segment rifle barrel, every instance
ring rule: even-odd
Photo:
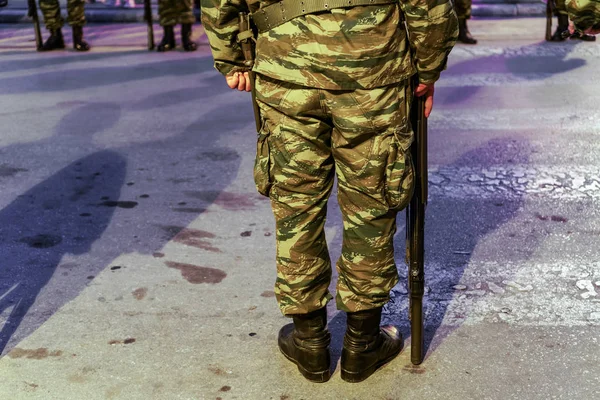
[[[425,211],[427,200],[428,173],[427,168],[427,120],[425,116],[425,97],[417,97],[410,112],[414,131],[414,140],[411,151],[415,168],[415,191],[407,209],[407,229],[409,272],[410,317],[411,325],[411,362],[415,365],[421,364],[424,356],[424,322],[423,313],[424,277],[424,233]]]
[[[37,6],[34,0],[28,0],[28,13],[32,18],[34,25],[34,32],[35,36],[36,48],[38,51],[42,49],[43,43],[40,26],[37,10]]]
[[[154,41],[153,22],[152,10],[151,7],[150,0],[144,0],[144,18],[147,23],[147,32],[148,50],[150,51],[154,49],[155,45]]]

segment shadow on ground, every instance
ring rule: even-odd
[[[541,42],[512,50],[516,55],[507,54],[495,55],[468,60],[453,65],[443,72],[443,77],[478,74],[485,74],[489,76],[488,80],[493,81],[493,75],[504,76],[509,74],[530,81],[549,79],[553,76],[575,70],[586,65],[586,60],[577,58],[568,58],[570,54],[576,45],[584,46],[589,44],[579,42],[575,43],[571,42],[558,44],[554,43]],[[440,87],[436,89],[436,103],[444,107],[461,108],[484,87],[482,82],[480,86]]]
[[[94,144],[93,135],[113,130],[125,113],[146,112],[168,106],[167,102],[155,104],[171,97],[174,103],[194,103],[224,92],[222,81],[198,90],[167,91],[131,104],[76,101],[62,106],[71,108],[55,127],[53,136],[36,142],[11,145],[0,150],[0,180],[5,187],[18,186],[17,182],[32,182],[32,186],[0,211],[0,248],[3,258],[0,264],[0,325],[0,353],[4,355],[40,326],[60,308],[78,295],[101,272],[122,254],[135,253],[155,255],[157,262],[168,268],[168,257],[159,252],[170,239],[213,252],[210,242],[211,233],[186,228],[214,202],[231,212],[256,206],[261,199],[258,194],[239,195],[224,191],[237,174],[241,158],[236,151],[217,143],[252,128],[252,110],[247,97],[228,93],[228,104],[235,109],[207,105],[199,110],[196,122],[188,125],[165,116],[172,131],[167,139],[156,140],[151,137],[142,143],[107,149]],[[136,79],[146,79],[172,73],[182,76],[199,72],[198,59],[162,62],[153,67],[131,68],[127,71],[78,70],[74,78],[91,79],[89,73],[101,75],[99,83],[91,81],[83,84],[90,86]],[[56,76],[49,77],[45,90],[67,90],[80,87]],[[141,120],[140,127],[143,133],[145,121]]]
[[[455,286],[459,284],[480,241],[517,217],[523,205],[525,199],[514,196],[507,198],[500,194],[484,198],[463,196],[455,198],[430,195],[426,215],[425,233],[426,237],[425,261],[426,285],[429,289],[424,298],[425,312],[425,352],[430,355],[444,340],[469,315],[456,315],[449,310],[449,306],[455,301]],[[528,165],[532,149],[529,143],[521,139],[502,138],[492,140],[464,154],[451,164],[445,166],[450,170],[463,167],[487,168],[492,166],[516,164],[521,166]],[[385,310],[386,321],[402,326],[404,337],[410,337],[410,324],[408,320],[407,279],[407,266],[399,261],[400,283],[392,292],[392,298]],[[396,244],[397,260],[404,255],[403,232],[399,232]],[[529,254],[518,254],[525,260]]]

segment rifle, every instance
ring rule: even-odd
[[[251,83],[251,90],[253,107],[257,132],[261,130],[260,111],[256,100],[255,83],[255,74],[252,70],[254,63],[254,48],[253,44],[254,36],[254,32],[251,27],[250,20],[250,15],[244,12],[240,12],[239,15],[240,20],[239,23],[239,30],[240,32],[237,37],[237,41],[241,46],[245,61],[244,64],[248,69],[249,78]]]
[[[155,48],[154,38],[153,25],[153,20],[152,11],[150,3],[150,0],[144,0],[144,19],[147,23],[147,32],[148,50],[151,51]]]
[[[415,191],[406,211],[406,229],[408,272],[409,302],[409,318],[411,322],[411,362],[415,365],[419,365],[423,360],[424,337],[423,306],[424,284],[424,234],[425,212],[428,194],[427,143],[427,119],[425,115],[425,96],[415,98],[410,111],[410,116],[414,134],[414,140],[410,149],[415,171]]]
[[[554,0],[547,0],[546,13],[546,25],[545,40],[547,41],[551,41],[552,32],[551,34],[552,27],[552,23],[553,13],[555,7],[554,2]]]
[[[35,0],[28,0],[28,16],[32,17],[34,24],[35,39],[36,45],[36,51],[40,51],[43,45],[42,37],[41,32],[39,20]]]

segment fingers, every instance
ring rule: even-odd
[[[251,81],[248,72],[244,72],[244,76],[246,81],[245,90],[246,92],[250,92],[252,88],[251,87]]]
[[[415,90],[415,96],[420,97],[425,95],[425,117],[429,117],[433,108],[434,84],[424,84],[420,83]]]
[[[415,92],[414,92],[417,97],[420,97],[427,93],[428,87],[428,85],[423,84],[419,84],[417,88],[415,90]]]
[[[246,86],[246,79],[245,74],[241,73],[236,73],[238,76],[239,77],[237,89],[240,91],[244,91]]]
[[[433,108],[433,93],[429,94],[428,94],[425,101],[425,108],[424,113],[426,118],[430,118],[429,117]]]
[[[251,91],[251,81],[248,72],[239,73],[241,72],[237,72],[231,75],[226,76],[226,81],[228,86],[232,89],[236,89],[240,91],[244,91],[249,92]]]
[[[238,87],[239,81],[239,77],[237,73],[235,73],[235,74],[227,76],[226,77],[226,81],[228,86],[232,89],[234,89]]]

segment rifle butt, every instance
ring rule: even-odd
[[[28,13],[31,17],[34,25],[34,31],[36,46],[36,50],[39,51],[42,49],[43,43],[40,24],[37,10],[37,6],[34,0],[28,0]]]
[[[424,327],[423,306],[424,284],[424,218],[425,206],[417,192],[409,206],[408,213],[408,236],[409,242],[408,246],[409,256],[409,284],[410,306],[411,338],[411,361],[414,365],[418,365],[423,361],[424,345],[424,337],[423,333]]]
[[[34,20],[34,30],[35,34],[36,50],[39,51],[41,50],[43,45],[43,41],[41,33],[40,22],[39,24],[39,19],[36,17]]]
[[[261,124],[260,110],[256,98],[256,92],[255,87],[256,79],[256,75],[252,70],[254,63],[254,51],[251,39],[247,38],[242,40],[240,44],[245,61],[245,65],[248,69],[248,73],[251,85],[251,92],[254,116],[255,120],[256,131],[260,133]],[[240,32],[246,32],[251,30],[250,18],[248,14],[242,11],[239,15],[239,28]]]
[[[422,296],[411,296],[411,311],[410,309],[411,317],[411,363],[414,365],[418,365],[423,362],[424,344],[424,338],[423,307]]]
[[[147,31],[148,50],[151,51],[155,48],[154,37],[153,31],[153,27],[149,24]]]
[[[144,0],[144,18],[147,23],[147,36],[148,50],[151,51],[155,48],[154,34],[153,29],[153,20],[152,11],[150,3],[150,0]]]

